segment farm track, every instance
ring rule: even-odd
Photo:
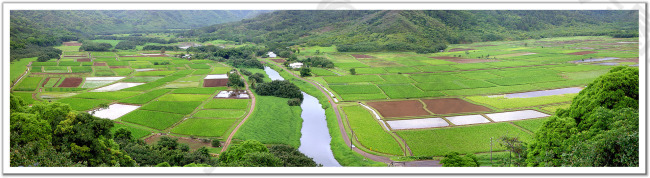
[[[14,86],[18,83],[19,83],[19,81],[23,79],[27,73],[29,73],[32,62],[31,62],[26,65],[27,67],[24,73],[13,83],[12,84],[10,88],[10,90],[13,89]]]
[[[337,117],[338,125],[339,125],[339,129],[346,144],[350,147],[352,147],[352,143],[344,127],[342,118],[340,113],[338,109],[338,105],[334,102],[332,97],[321,87],[317,84],[309,80],[305,79],[290,71],[284,67],[273,62],[273,64],[281,68],[295,77],[311,84],[317,88],[326,96],[334,111]],[[355,147],[353,150],[358,153],[371,160],[385,163],[389,165],[394,165],[395,161],[394,161],[387,157],[381,156],[376,155],[368,153]],[[405,166],[411,165],[415,165],[428,164],[434,167],[440,167],[439,161],[435,160],[428,160],[426,161],[418,161],[417,160],[418,164],[412,163],[414,164],[407,164],[411,162],[404,162]]]
[[[238,70],[236,70],[237,74],[241,76],[245,84],[246,90],[249,94],[251,98],[251,105],[249,110],[247,114],[233,130],[225,142],[222,146],[221,152],[227,151],[226,150],[230,144],[235,134],[238,130],[245,122],[253,112],[255,107],[256,101],[255,95],[253,93],[250,89],[247,80],[240,74]]]

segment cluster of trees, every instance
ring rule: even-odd
[[[81,51],[109,51],[113,46],[109,43],[97,43],[90,41],[84,41],[82,45],[79,49]]]
[[[330,60],[324,57],[317,56],[315,57],[309,57],[301,61],[304,65],[312,67],[331,68],[335,67],[334,66],[334,63]]]
[[[627,37],[638,36],[638,12],[632,11],[540,11],[530,10],[508,11],[499,10],[479,11],[447,10],[365,11],[277,11],[234,23],[220,24],[184,32],[183,36],[192,36],[200,38],[223,39],[232,41],[249,42],[268,45],[273,44],[281,44],[285,46],[291,46],[299,44],[325,46],[335,45],[340,52],[359,51],[415,51],[419,53],[430,53],[445,49],[447,44],[467,43],[484,41],[513,40],[565,36],[600,35],[608,35],[620,37]]]
[[[178,139],[165,136],[161,137],[157,143],[152,145],[146,144],[143,140],[135,139],[131,136],[131,132],[122,128],[115,132],[114,140],[119,144],[120,148],[139,164],[137,166],[186,166],[192,164],[202,166],[218,166],[218,160],[212,157],[209,153],[208,148],[202,147],[192,152],[187,144],[182,144],[178,143]]]
[[[284,80],[273,80],[275,81],[259,84],[257,84],[255,88],[257,94],[264,96],[274,96],[293,99],[288,102],[288,104],[293,106],[302,104],[303,96],[298,86],[288,81]]]
[[[622,67],[612,68],[609,73],[603,75],[590,84],[574,99],[570,108],[566,109],[559,109],[536,133],[534,140],[529,145],[526,163],[530,166],[564,166],[635,167],[639,165],[639,83],[638,68]]]
[[[60,59],[62,52],[60,49],[49,47],[31,46],[33,47],[24,48],[22,49],[10,50],[10,61],[20,60],[20,59],[24,58],[39,57],[39,62],[43,62],[48,60],[51,59]]]
[[[255,140],[248,140],[240,144],[229,147],[228,150],[219,155],[220,166],[231,167],[311,167],[322,166],[314,162],[313,159],[308,157],[293,147],[288,145],[274,145],[268,148],[263,144]]]
[[[183,50],[181,49],[177,46],[173,46],[157,45],[147,45],[143,47],[143,50],[162,50],[164,49],[170,51],[179,51]]]
[[[473,154],[467,154],[463,156],[462,156],[457,152],[451,152],[447,154],[446,154],[442,160],[440,162],[443,166],[444,167],[479,167],[480,163],[478,162],[478,158]]]

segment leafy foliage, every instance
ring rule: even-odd
[[[479,167],[480,165],[477,158],[474,154],[467,154],[463,156],[460,156],[458,152],[451,152],[447,154],[446,154],[442,160],[439,162],[444,165],[442,166],[445,167]]]
[[[528,146],[528,166],[617,166],[635,167],[639,165],[638,153],[639,149],[638,100],[639,95],[638,80],[638,69],[626,67],[616,67],[606,74],[601,76],[580,92],[573,101],[569,109],[558,109],[555,116],[551,117],[536,133],[534,141]]]
[[[303,96],[299,88],[294,84],[288,81],[284,80],[285,81],[276,80],[275,81],[264,83],[258,84],[256,88],[256,92],[260,95],[265,96],[275,96],[285,98],[297,98],[301,100],[302,101],[303,100]]]

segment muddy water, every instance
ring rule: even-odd
[[[303,103],[301,105],[302,111],[301,116],[303,120],[301,131],[301,146],[299,147],[299,151],[308,156],[314,159],[315,162],[324,166],[325,167],[338,167],[342,166],[335,160],[330,146],[331,138],[327,125],[325,111],[322,106],[316,98],[306,93],[302,92],[304,97]],[[268,67],[263,68],[271,80],[284,80],[284,78],[276,71]]]

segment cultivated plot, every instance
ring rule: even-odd
[[[441,118],[426,118],[424,119],[416,119],[404,120],[386,121],[391,128],[391,129],[395,130],[408,129],[419,129],[426,128],[445,127],[450,125],[443,119]]]
[[[139,108],[140,106],[131,105],[117,104],[112,104],[106,109],[101,109],[94,112],[95,113],[90,112],[88,113],[92,113],[94,117],[95,116],[101,118],[105,118],[113,120],[118,118],[126,114]]]
[[[545,117],[551,116],[550,115],[533,110],[520,110],[522,111],[518,111],[506,112],[498,113],[486,114],[486,116],[496,122],[511,121],[516,120],[520,120]]]
[[[368,102],[367,104],[374,108],[384,117],[401,117],[412,116],[431,115],[431,113],[427,112],[423,107],[422,103],[418,100],[405,100],[403,101],[395,101],[373,102]]]
[[[125,83],[119,82],[108,86],[107,86],[95,89],[96,90],[92,90],[89,92],[100,92],[117,91],[123,89],[132,87],[144,84],[146,83]]]
[[[458,98],[444,98],[442,99],[423,99],[422,101],[427,105],[427,109],[432,112],[436,114],[443,114],[460,113],[475,112],[479,112],[490,111],[490,109],[486,107],[479,105],[473,104]]]
[[[448,120],[455,125],[468,125],[472,124],[489,123],[490,121],[481,115],[466,115],[464,116],[460,116],[446,117],[447,121]]]

